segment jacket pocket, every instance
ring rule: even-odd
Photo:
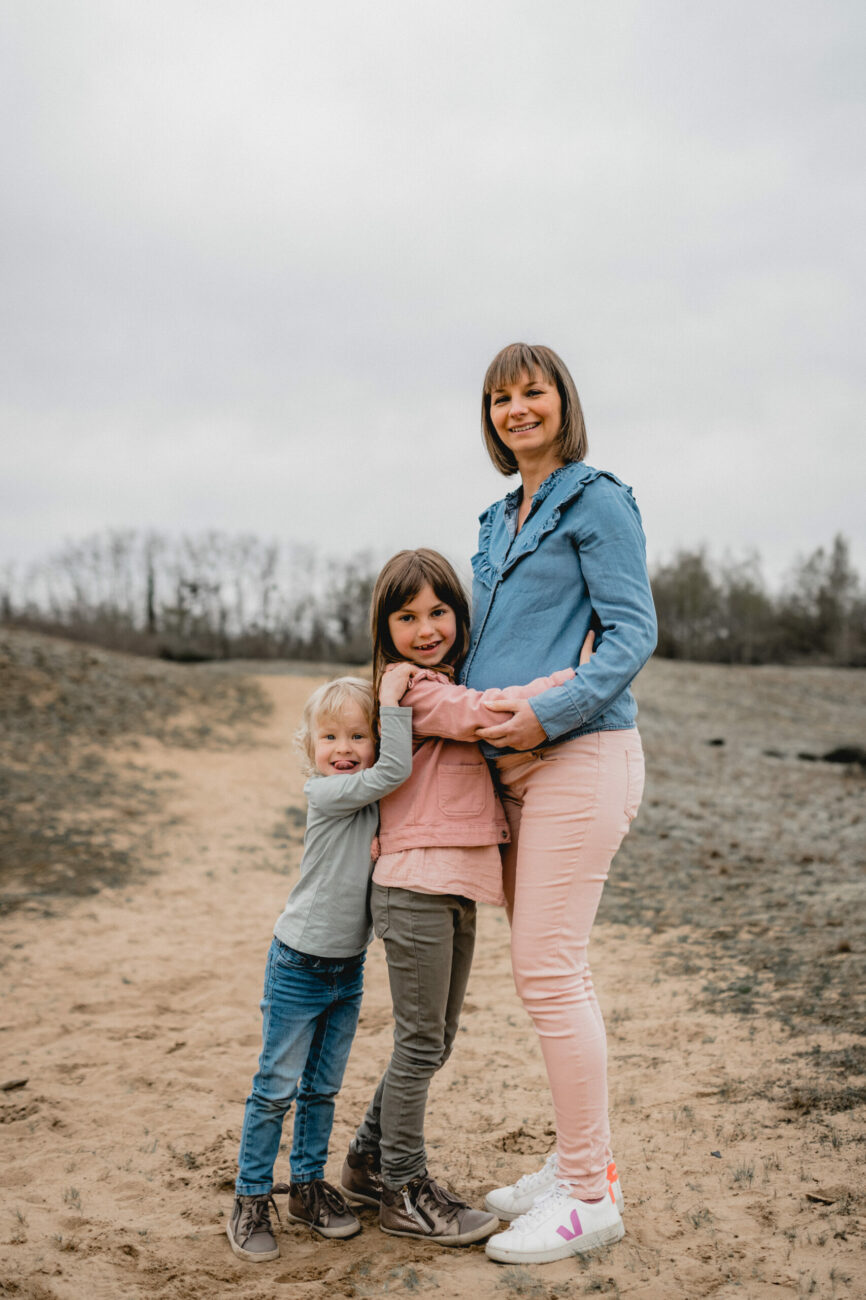
[[[478,816],[484,808],[490,782],[489,773],[485,763],[468,764],[439,764],[437,771],[438,808],[444,817],[462,818]]]

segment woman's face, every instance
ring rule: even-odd
[[[562,420],[561,400],[556,385],[547,382],[537,370],[531,378],[525,371],[516,383],[493,391],[490,398],[490,416],[495,431],[502,442],[514,455],[519,466],[522,460],[544,460],[558,452]]]

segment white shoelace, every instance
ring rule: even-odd
[[[522,1176],[515,1185],[515,1192],[531,1191],[534,1186],[545,1182],[551,1171],[556,1175],[557,1169],[557,1154],[555,1150],[547,1159],[542,1169]]]
[[[544,1192],[527,1212],[512,1221],[509,1230],[525,1231],[535,1223],[549,1214],[560,1201],[574,1199],[574,1194],[569,1184],[557,1180],[553,1186]]]

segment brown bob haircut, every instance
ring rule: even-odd
[[[374,689],[377,697],[383,673],[388,664],[403,661],[394,646],[388,623],[389,616],[409,604],[423,587],[429,584],[438,599],[452,608],[456,617],[457,635],[446,662],[436,665],[436,670],[451,676],[468,651],[470,619],[468,597],[451,564],[439,552],[426,548],[400,551],[384,565],[376,581],[371,600],[371,632],[373,647]]]
[[[524,374],[532,378],[538,371],[547,383],[556,385],[561,401],[562,415],[560,454],[565,463],[584,460],[588,450],[588,441],[580,400],[572,377],[564,363],[553,350],[545,346],[514,343],[503,348],[491,362],[484,379],[482,401],[482,433],[489,456],[495,467],[506,477],[518,472],[517,460],[495,432],[490,413],[492,393],[498,389],[518,383]]]

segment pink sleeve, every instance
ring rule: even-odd
[[[489,701],[505,698],[526,698],[562,684],[574,677],[574,670],[569,668],[522,686],[509,687],[504,692],[497,689],[481,692],[426,676],[419,676],[402,698],[401,704],[411,706],[413,733],[424,736],[433,736],[461,741],[475,741],[477,728],[495,725],[503,720],[503,714],[486,708]]]
[[[524,685],[510,686],[498,691],[487,692],[488,698],[506,698],[519,699],[528,698],[560,685],[574,678],[575,674],[574,669],[570,668],[555,671],[551,676],[537,678]]]

